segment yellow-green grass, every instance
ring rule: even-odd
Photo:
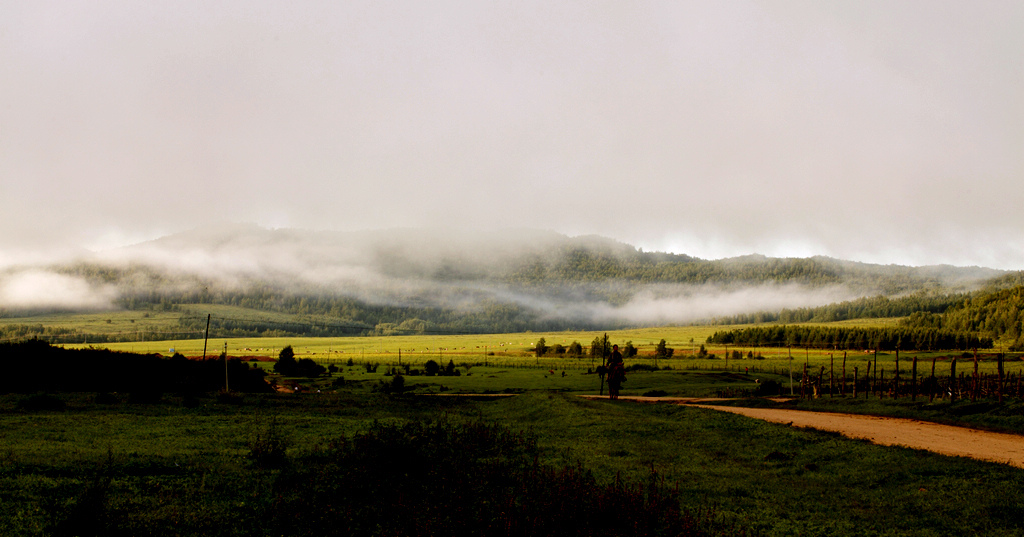
[[[48,328],[62,328],[74,330],[80,333],[103,335],[132,335],[140,332],[155,333],[180,333],[178,322],[181,312],[135,311],[107,311],[109,312],[43,314],[24,317],[0,317],[0,328],[13,325],[42,326]]]

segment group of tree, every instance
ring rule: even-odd
[[[583,356],[583,347],[578,341],[574,341],[567,346],[557,343],[551,346],[547,346],[545,338],[540,338],[535,345],[533,351],[535,356],[539,357],[547,355],[560,356],[565,356],[571,358],[579,358]]]
[[[754,347],[802,347],[847,350],[967,350],[975,348],[992,348],[993,339],[962,331],[951,331],[932,328],[860,328],[784,325],[775,325],[716,332],[706,340],[708,344],[735,345]]]
[[[53,346],[41,340],[29,340],[16,343],[0,343],[0,360],[4,373],[0,380],[0,392],[27,392],[46,391],[69,392],[115,392],[154,395],[166,393],[196,393],[217,391],[225,387],[225,363],[221,359],[192,360],[178,354],[168,358],[162,356],[115,352],[102,349],[69,349]],[[239,360],[228,360],[226,369],[230,387],[233,391],[250,392],[262,392],[271,391],[263,371]]]
[[[278,361],[273,366],[274,371],[285,376],[315,378],[327,372],[325,368],[311,359],[307,358],[296,359],[294,353],[292,346],[288,345],[281,350],[278,357]]]
[[[867,318],[886,318],[903,317],[919,312],[940,314],[951,308],[962,304],[970,295],[966,293],[937,293],[922,291],[910,295],[898,297],[877,296],[860,298],[821,306],[746,313],[712,319],[709,324],[733,325],[740,324],[755,324],[773,322],[786,323],[831,322]]]

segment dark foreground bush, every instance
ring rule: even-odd
[[[66,404],[64,400],[56,396],[48,394],[37,394],[26,397],[18,402],[17,407],[22,410],[31,411],[60,411],[65,410]]]
[[[767,380],[759,383],[755,395],[760,396],[777,396],[782,394],[783,388],[781,384],[774,380]]]
[[[266,518],[271,534],[308,535],[556,535],[561,536],[646,535],[708,535],[709,516],[697,516],[681,511],[679,501],[653,470],[646,484],[597,484],[591,473],[580,466],[556,468],[538,464],[536,440],[532,436],[481,423],[457,425],[441,422],[429,424],[414,423],[398,426],[375,425],[369,432],[341,440],[316,454],[292,462],[280,476],[273,492],[275,501]]]

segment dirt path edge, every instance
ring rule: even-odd
[[[781,409],[727,407],[695,403],[681,403],[686,406],[734,413],[771,422],[835,432],[851,438],[864,439],[876,444],[926,450],[946,455],[968,457],[981,460],[1006,464],[1019,468],[1024,468],[1024,436],[992,432],[927,422],[912,419]]]

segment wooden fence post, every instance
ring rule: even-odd
[[[892,391],[894,399],[899,397],[900,382],[899,371],[899,347],[897,346],[895,353],[895,363],[894,382]]]
[[[957,393],[956,386],[956,357],[954,356],[951,361],[949,383],[950,400],[953,402],[956,400]]]
[[[937,381],[935,375],[936,361],[936,357],[933,356],[933,359],[931,371],[930,393],[929,402],[934,400],[935,391],[937,387]]]
[[[842,380],[840,390],[843,397],[846,393],[846,369],[847,351],[844,351],[842,370]]]
[[[878,349],[877,346],[874,350],[874,362],[873,373],[874,375],[871,388],[873,392],[875,391],[877,382],[878,374],[878,368],[877,359]]]
[[[972,393],[971,398],[972,402],[976,400],[980,393],[980,388],[978,380],[978,359],[977,350],[975,347],[974,352],[974,367],[972,384]]]
[[[918,359],[915,354],[912,361],[912,400],[916,400],[917,392],[917,365]]]
[[[872,367],[870,359],[867,364],[865,378],[865,396],[867,400],[869,398],[872,391],[872,381],[871,383]]]
[[[830,353],[830,388],[829,392],[830,398],[833,397],[834,385],[834,357],[833,353]]]
[[[999,402],[1003,402],[1003,378],[1004,374],[1003,361],[1003,354],[1000,352],[997,356],[998,380],[998,385],[997,389],[998,397]]]

